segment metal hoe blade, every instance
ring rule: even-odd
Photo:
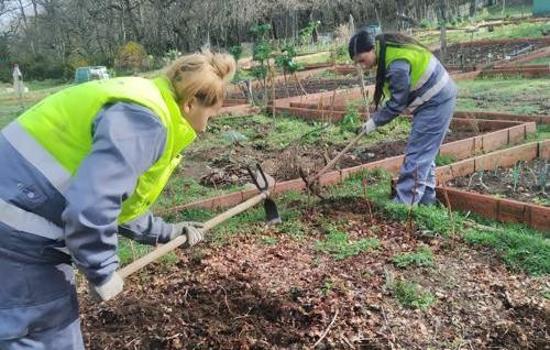
[[[256,174],[249,166],[247,169],[252,180],[254,184],[260,192],[265,193],[266,197],[264,201],[264,208],[266,216],[266,221],[268,225],[273,225],[281,223],[282,221],[281,217],[280,217],[276,203],[270,198],[269,187],[269,183],[267,178],[263,170],[259,164],[256,164]]]

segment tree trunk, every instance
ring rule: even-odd
[[[440,62],[445,63],[447,47],[446,33],[447,11],[445,0],[439,0],[439,6],[440,28]]]

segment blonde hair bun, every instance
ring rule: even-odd
[[[227,82],[231,81],[235,73],[236,69],[236,64],[235,59],[230,55],[226,54],[214,53],[216,54],[211,54],[210,63],[216,73],[223,81]]]
[[[177,97],[180,102],[189,100],[194,97],[198,99],[204,106],[222,105],[226,84],[232,80],[236,70],[236,62],[230,54],[216,53],[207,50],[200,52],[183,56],[177,59],[167,67],[165,74],[171,82],[175,90]]]

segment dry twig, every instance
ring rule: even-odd
[[[318,345],[319,345],[322,340],[327,336],[332,326],[336,320],[337,316],[338,316],[339,310],[336,310],[335,314],[332,320],[328,326],[325,330],[321,335],[321,336],[317,341],[311,348],[313,349]]]

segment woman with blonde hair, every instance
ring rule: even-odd
[[[98,300],[110,300],[123,290],[123,282],[116,272],[119,265],[117,253],[117,232],[145,244],[165,243],[181,235],[187,235],[189,247],[202,240],[200,224],[191,222],[167,223],[151,214],[149,208],[159,195],[179,162],[181,151],[193,142],[198,132],[204,131],[208,121],[222,106],[225,86],[235,72],[236,64],[230,55],[202,52],[181,57],[168,67],[164,74],[152,80],[136,77],[128,77],[92,82],[68,88],[44,99],[3,129],[0,134],[0,272],[4,284],[0,290],[0,349],[83,349],[73,269],[73,262],[87,279],[91,294]]]

